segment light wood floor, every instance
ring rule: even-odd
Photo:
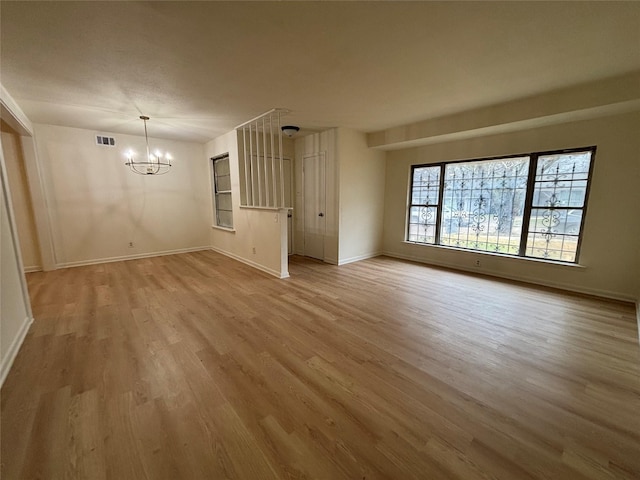
[[[36,319],[2,390],[1,457],[3,479],[318,479],[640,479],[640,352],[633,306],[423,266],[382,257],[336,268],[300,257],[292,259],[290,279],[280,281],[211,251],[28,274]]]

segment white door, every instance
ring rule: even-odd
[[[324,153],[317,153],[304,156],[303,161],[304,235],[304,255],[322,260],[324,259],[325,215],[325,162]]]
[[[292,207],[292,190],[293,186],[292,163],[290,159],[285,158],[283,159],[284,169],[284,183],[285,205],[287,207]],[[287,221],[288,229],[288,253],[290,256],[293,252],[293,225],[292,210],[288,210],[288,215]]]

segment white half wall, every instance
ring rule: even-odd
[[[240,177],[238,151],[238,133],[234,130],[205,144],[205,154],[208,164],[207,176],[209,197],[208,203],[210,207],[207,221],[210,231],[210,244],[212,249],[270,274],[279,278],[288,278],[286,215],[286,209],[265,209],[240,206]],[[232,196],[233,229],[220,228],[215,226],[213,210],[213,187],[210,163],[212,158],[229,153]]]
[[[203,144],[149,138],[151,146],[171,153],[175,160],[169,173],[161,176],[136,175],[124,165],[124,153],[131,148],[140,153],[145,151],[144,137],[40,124],[34,125],[37,153],[52,234],[56,266],[61,267],[207,248],[209,244],[208,226],[211,211],[207,163],[203,157]],[[112,136],[116,141],[116,147],[96,145],[97,134]]]
[[[640,137],[640,111],[624,114],[457,141],[387,152],[383,250],[393,256],[536,283],[636,302],[640,288]],[[404,242],[410,170],[411,165],[588,146],[597,145],[591,189],[580,256],[580,266],[567,266],[538,261],[496,256],[439,247],[417,245]],[[473,267],[477,258],[482,258],[482,268]]]

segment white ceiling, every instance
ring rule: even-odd
[[[0,80],[32,121],[120,133],[141,134],[140,113],[151,116],[149,128],[151,136],[204,142],[273,107],[290,108],[286,122],[309,128],[345,126],[368,132],[513,100],[560,88],[640,70],[640,2],[632,2],[102,2],[12,2],[0,1],[1,35]]]

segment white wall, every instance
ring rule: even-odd
[[[338,240],[339,236],[339,177],[338,162],[336,153],[337,129],[331,129],[326,131],[301,137],[295,140],[295,159],[294,176],[295,180],[294,221],[294,253],[304,255],[304,214],[303,191],[303,157],[307,155],[323,152],[325,156],[325,188],[326,192],[325,217],[324,262],[338,264],[339,258],[338,252],[339,244]]]
[[[0,387],[4,381],[33,320],[20,249],[17,230],[4,155],[2,141],[0,141]],[[0,85],[0,101],[1,121],[8,124],[10,128],[22,135],[23,140],[29,138],[33,132],[31,122],[2,85]]]
[[[224,154],[229,153],[232,194],[233,226],[232,230],[215,227],[212,207],[207,220],[207,224],[210,231],[210,245],[215,250],[280,278],[288,277],[286,224],[287,218],[285,209],[240,208],[240,178],[238,158],[238,133],[234,130],[205,144],[205,157],[209,159]],[[209,205],[213,206],[210,160],[206,160],[209,162],[207,177],[209,181]]]
[[[384,206],[385,176],[385,152],[367,148],[367,137],[365,133],[346,128],[338,128],[337,133],[337,152],[340,184],[339,191],[339,264],[342,264],[378,255],[382,250],[382,241]]]
[[[625,114],[520,131],[388,152],[386,170],[386,193],[383,249],[390,255],[522,280],[633,301],[637,300],[640,287],[640,123],[640,112]],[[466,159],[586,146],[597,145],[597,151],[580,258],[581,267],[557,265],[536,261],[482,255],[482,269],[472,267],[479,254],[442,248],[416,245],[404,242],[410,166],[414,164]]]
[[[41,269],[42,265],[31,199],[22,151],[21,137],[3,124],[2,139],[2,146],[10,189],[23,263],[25,271],[36,271]]]
[[[143,137],[48,125],[34,125],[37,151],[49,213],[56,263],[58,267],[206,248],[209,244],[208,227],[211,210],[208,164],[203,155],[203,146],[195,143],[150,139],[151,147],[171,152],[175,160],[170,172],[161,176],[143,176],[132,173],[124,164],[124,152],[130,148],[142,153],[145,148]],[[115,137],[116,147],[97,146],[95,137],[98,133]],[[134,248],[129,247],[129,242],[133,242]]]

